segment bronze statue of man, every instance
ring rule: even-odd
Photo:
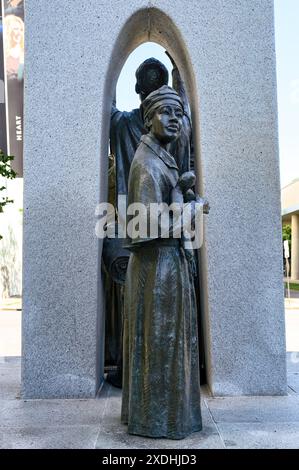
[[[118,110],[116,106],[116,100],[113,101],[112,107],[110,127],[110,145],[111,153],[115,156],[116,168],[116,197],[120,194],[127,194],[127,190],[130,167],[141,137],[145,132],[143,120],[140,107],[128,112]],[[136,79],[135,92],[139,95],[141,102],[153,91],[168,83],[168,71],[162,62],[154,58],[149,58],[142,63],[135,72]]]
[[[152,437],[162,437],[174,439],[182,439],[191,433],[202,429],[200,402],[200,385],[196,299],[190,266],[187,259],[182,239],[173,237],[170,232],[170,238],[132,236],[128,245],[131,252],[126,279],[124,305],[124,343],[122,417],[122,422],[128,425],[128,433]],[[152,93],[143,101],[143,110],[147,134],[143,136],[136,152],[130,169],[128,191],[128,204],[141,203],[148,209],[152,203],[172,204],[172,196],[179,180],[179,170],[176,160],[168,151],[171,144],[178,139],[181,131],[184,111],[181,99],[173,89],[167,86],[163,86]],[[184,203],[191,205],[194,210],[194,201]]]
[[[142,112],[142,108],[136,108],[129,112],[118,110],[116,106],[116,100],[113,101],[112,107],[110,127],[110,145],[111,153],[115,156],[116,170],[116,199],[118,194],[127,194],[128,188],[128,179],[131,164],[142,135],[146,134]],[[183,83],[176,65],[171,57],[168,53],[173,65],[172,77],[174,89],[178,92],[183,102],[184,110],[181,137],[171,144],[171,148],[172,154],[176,156],[178,162],[179,170],[182,174],[190,168],[190,160],[194,160],[191,155],[192,150],[191,141],[191,121],[188,102]],[[152,92],[164,85],[168,84],[169,76],[168,71],[164,64],[155,58],[150,58],[142,62],[135,74],[136,78],[135,91],[139,95],[141,103]],[[193,166],[193,162],[191,162],[191,167]]]

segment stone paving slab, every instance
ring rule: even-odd
[[[0,400],[6,400],[20,398],[20,390],[21,372],[20,367],[14,365],[12,366],[7,364],[4,366],[0,364]]]
[[[203,431],[199,433],[195,433],[182,440],[159,439],[147,438],[139,436],[135,436],[127,434],[127,426],[120,423],[121,405],[121,390],[110,388],[107,404],[101,424],[100,430],[96,445],[97,449],[210,449],[208,448],[219,449],[224,448],[223,442],[211,417],[210,413],[203,400],[202,405]]]
[[[297,395],[297,394],[289,385],[288,388],[288,395]]]
[[[105,430],[100,429],[100,432],[96,444],[96,449],[177,449],[224,449],[225,447],[219,434],[207,434],[205,430],[200,433],[195,433],[191,436],[179,441],[169,440],[143,438],[138,436],[131,436],[127,434],[125,428],[116,434],[115,433],[111,434]]]
[[[273,422],[277,423],[280,422],[288,423],[299,422],[299,398],[296,394],[280,397],[240,397],[218,398],[206,399],[207,404],[216,423],[224,423],[222,422],[235,423]]]
[[[1,426],[15,426],[16,424],[21,427],[31,426],[36,427],[57,426],[90,425],[99,425],[102,418],[106,402],[106,397],[96,399],[76,400],[72,399],[68,400],[30,400],[26,401],[22,400],[1,400],[4,406],[0,411],[0,420]]]
[[[0,356],[0,367],[8,366],[9,367],[13,367],[13,366],[21,368],[21,357],[19,356],[5,356],[7,357]]]
[[[0,448],[30,448],[37,449],[41,448],[58,449],[68,448],[137,449],[186,449],[259,448],[299,448],[299,359],[299,354],[290,352],[287,356],[288,370],[289,395],[284,397],[236,397],[212,398],[207,386],[201,388],[202,401],[203,431],[192,435],[181,441],[147,438],[127,435],[127,427],[120,423],[121,391],[105,383],[98,398],[82,400],[27,400],[15,399],[19,395],[20,381],[20,358],[12,357],[0,358]]]
[[[299,449],[299,423],[295,423],[219,423],[218,425],[221,436],[222,435],[226,448],[233,449]]]
[[[42,427],[26,426],[21,427],[17,426],[11,427],[4,427],[0,426],[0,449],[94,449],[99,431],[99,425],[90,426],[86,425],[82,426],[44,426]]]
[[[297,394],[299,394],[299,373],[295,374],[289,374],[288,377],[288,384],[291,389]]]

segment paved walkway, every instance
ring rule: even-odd
[[[180,441],[142,438],[128,435],[125,426],[120,423],[121,391],[105,384],[98,399],[78,400],[23,400],[19,399],[20,369],[20,358],[9,357],[0,359],[0,449],[34,448],[68,448],[135,449],[178,449],[269,448],[299,448],[299,353],[288,353],[289,375],[289,395],[282,397],[245,397],[211,398],[206,388],[202,388],[202,403],[203,431]]]
[[[0,311],[0,357],[0,372],[0,448],[83,448],[120,449],[171,449],[274,448],[299,448],[299,352],[291,352],[299,350],[299,298],[286,301],[286,326],[288,358],[288,396],[280,397],[240,397],[212,398],[207,388],[202,388],[202,401],[203,431],[180,441],[149,439],[127,435],[126,426],[120,424],[121,391],[105,384],[98,398],[86,400],[20,400],[20,357],[20,339],[21,313],[8,309]]]
[[[0,310],[0,357],[7,356],[21,356],[21,311],[12,311]]]

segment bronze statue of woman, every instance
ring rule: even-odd
[[[131,252],[126,278],[124,308],[124,359],[122,413],[122,422],[128,425],[128,433],[152,437],[162,437],[174,439],[182,439],[191,433],[202,429],[200,402],[200,387],[196,298],[190,270],[182,239],[177,238],[143,237],[130,238],[129,245]],[[180,96],[169,86],[163,86],[146,97],[143,103],[144,122],[149,134],[143,135],[130,169],[128,191],[128,204],[141,203],[148,209],[151,203],[162,203],[171,204],[173,191],[177,186],[179,175],[178,166],[174,158],[168,151],[170,144],[179,137],[184,110]]]

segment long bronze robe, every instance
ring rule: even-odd
[[[201,430],[200,390],[197,320],[196,303],[194,287],[184,249],[178,240],[172,244],[160,239],[155,240],[133,239],[131,243],[132,251],[128,267],[125,288],[124,321],[124,362],[122,412],[122,423],[128,423],[128,433],[152,437],[165,437],[175,439],[181,439],[192,432]],[[142,137],[131,166],[129,180],[128,203],[140,202],[146,205],[155,202],[165,202],[169,205],[171,189],[176,185],[179,175],[177,166],[173,157],[147,135]]]

